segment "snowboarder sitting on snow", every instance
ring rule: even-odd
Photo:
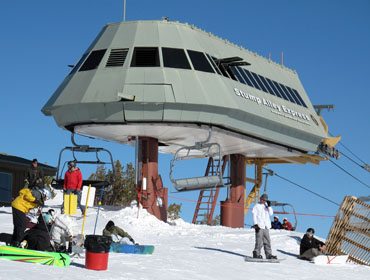
[[[281,228],[287,230],[293,230],[292,224],[289,222],[287,218],[284,218],[283,221],[283,223]]]
[[[129,234],[119,227],[115,225],[113,221],[109,221],[106,225],[103,231],[103,236],[107,236],[111,237],[113,242],[117,243],[126,244],[130,244],[130,242],[137,245],[134,240]]]
[[[24,238],[27,242],[27,249],[30,249],[44,251],[54,251],[50,239],[50,233],[49,235],[51,225],[53,221],[52,215],[55,210],[51,209],[47,212],[39,215],[38,222],[36,225],[26,232],[26,234]]]
[[[45,200],[51,199],[51,192],[46,188],[40,189],[38,188],[30,190],[29,188],[24,188],[20,190],[19,195],[12,203],[12,211],[14,228],[12,237],[11,246],[15,247],[19,247],[21,242],[22,242],[24,237],[27,223],[26,214],[32,209],[43,205]]]
[[[72,241],[74,235],[74,228],[75,224],[69,216],[64,214],[60,214],[55,217],[54,223],[51,229],[51,237],[54,244],[54,247],[57,252],[65,252],[67,251],[67,247],[66,243]]]
[[[278,216],[274,216],[274,220],[275,221],[271,222],[271,228],[274,229],[281,229],[281,225],[282,227],[280,220],[279,222],[279,218]]]
[[[313,236],[315,232],[313,228],[308,228],[305,235],[303,237],[301,241],[300,248],[300,254],[298,258],[311,261],[312,259],[313,258],[319,255],[326,255],[327,253],[325,243],[324,243],[317,239],[313,237]]]

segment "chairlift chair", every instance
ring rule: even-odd
[[[283,212],[275,211],[273,212],[280,214],[288,214],[290,213],[285,210],[286,205],[292,208],[295,221],[295,223],[292,229],[292,231],[295,231],[297,227],[298,222],[297,221],[297,217],[295,209],[293,205],[288,203],[280,203],[276,201],[271,201],[271,206],[275,206],[280,207],[278,206],[282,207]]]
[[[73,161],[80,164],[88,164],[103,165],[110,164],[112,168],[113,175],[111,180],[108,181],[104,180],[83,180],[83,185],[90,185],[97,189],[106,188],[110,188],[114,182],[115,172],[114,164],[112,155],[108,149],[97,147],[91,147],[88,145],[79,145],[75,143],[74,139],[74,135],[72,132],[72,138],[73,147],[66,147],[61,150],[59,154],[57,169],[56,176],[52,183],[52,187],[56,189],[63,189],[64,184],[63,173],[65,167],[68,161],[65,161],[61,167],[61,160],[63,152],[68,151],[72,151]],[[95,153],[96,159],[95,161],[91,160],[78,160],[76,156],[75,152],[84,153]],[[106,162],[107,161],[102,161],[99,157],[99,153],[104,152],[109,155],[110,161]],[[109,189],[105,189],[106,192]]]
[[[221,169],[221,148],[219,144],[215,143],[202,143],[198,142],[193,146],[187,146],[179,148],[176,152],[174,158],[171,162],[170,172],[169,176],[172,183],[174,187],[178,192],[199,190],[212,188],[224,186],[222,174]],[[173,178],[172,174],[176,162],[182,160],[186,160],[203,157],[211,157],[216,155],[219,159],[218,164],[215,169],[217,174],[214,174],[207,176],[194,177],[178,179]],[[214,152],[215,148],[218,151]]]

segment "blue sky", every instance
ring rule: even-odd
[[[367,164],[370,160],[369,138],[370,74],[370,2],[366,0],[346,1],[284,1],[268,0],[252,1],[247,0],[211,1],[127,0],[126,20],[156,20],[166,16],[175,21],[187,22],[266,57],[271,53],[272,60],[279,63],[283,51],[285,66],[296,70],[307,93],[313,104],[335,104],[335,111],[324,111],[323,115],[333,135],[342,135],[342,143]],[[0,152],[6,153],[31,159],[36,157],[40,160],[56,167],[59,151],[66,145],[71,146],[69,133],[57,127],[53,119],[42,114],[40,110],[70,70],[67,64],[75,64],[105,24],[122,20],[123,0],[97,0],[29,1],[14,0],[0,2],[1,57],[0,82],[1,109],[0,113],[1,125]],[[305,187],[339,204],[346,195],[362,196],[369,195],[370,188],[363,185],[346,174],[329,161],[318,165],[284,165],[268,166],[280,175]],[[298,213],[335,216],[338,207],[275,176],[268,179],[267,191],[271,199],[292,204]],[[76,142],[100,146],[110,149],[114,157],[123,163],[134,162],[134,148],[77,136]],[[326,237],[333,222],[333,218],[299,215],[298,220],[298,231],[304,231],[308,227],[314,227],[319,236]],[[171,193],[169,202],[183,203],[181,217],[190,222],[196,205],[192,202],[187,202],[179,199],[196,200],[199,192]],[[370,186],[370,174],[343,156],[337,164]],[[169,156],[159,155],[159,171],[166,187],[170,188],[169,173]],[[358,161],[339,144],[338,149]],[[190,163],[185,171],[191,175],[194,168]],[[247,225],[251,224],[250,212],[244,221]],[[247,175],[253,177],[254,171],[247,167]],[[226,198],[224,189],[220,195],[221,201]],[[82,168],[86,178],[91,172]],[[203,171],[207,166],[198,164]],[[285,215],[292,221],[293,215]],[[253,187],[247,184],[248,191]]]

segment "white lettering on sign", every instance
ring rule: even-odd
[[[263,98],[262,99],[253,95],[246,93],[239,89],[235,88],[234,87],[234,91],[237,96],[238,96],[256,103],[259,105],[263,105],[271,108],[271,112],[299,122],[305,124],[310,125],[309,121],[311,120],[309,116],[300,112],[298,112],[285,106],[286,105],[280,105],[272,102],[271,100]]]

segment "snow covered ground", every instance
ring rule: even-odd
[[[298,260],[295,255],[299,252],[299,242],[304,233],[281,230],[270,230],[273,252],[280,258],[285,260],[278,264],[246,263],[243,256],[251,255],[254,247],[254,229],[234,229],[218,226],[214,227],[189,224],[180,219],[170,224],[163,223],[143,210],[135,206],[123,208],[101,207],[96,232],[100,235],[107,221],[111,220],[124,229],[140,244],[156,245],[153,255],[137,255],[109,253],[108,269],[104,271],[89,270],[84,267],[86,259],[82,258],[73,259],[71,264],[68,268],[51,267],[38,264],[24,263],[0,259],[1,274],[0,279],[25,279],[29,280],[38,279],[66,279],[70,280],[93,279],[107,280],[116,279],[210,279],[214,280],[235,279],[282,279],[286,280],[313,279],[337,280],[342,279],[369,279],[370,267],[353,264],[337,265],[316,265],[310,262]],[[1,207],[0,214],[1,232],[11,233],[13,228],[11,211],[11,207]],[[97,208],[90,208],[87,212],[84,230],[85,235],[94,233],[94,227],[96,219]],[[52,208],[56,209],[60,203],[60,198],[49,201],[45,209]],[[76,221],[81,231],[83,219],[77,219]]]

